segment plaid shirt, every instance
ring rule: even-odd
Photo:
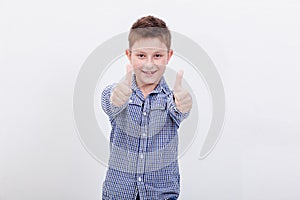
[[[136,199],[138,192],[141,200],[160,200],[172,198],[176,199],[179,195],[180,189],[180,177],[177,156],[178,158],[178,137],[177,130],[182,120],[186,118],[189,113],[182,113],[177,110],[174,102],[173,93],[168,87],[163,76],[158,85],[145,99],[141,91],[136,84],[135,75],[133,75],[132,84],[131,83],[132,92],[131,96],[123,106],[117,107],[110,102],[110,96],[113,89],[117,84],[113,84],[106,87],[102,93],[102,108],[109,118],[112,128],[110,135],[110,152],[109,165],[103,185],[102,200],[132,200]]]

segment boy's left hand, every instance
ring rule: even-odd
[[[174,87],[174,91],[175,103],[177,108],[180,112],[185,113],[190,111],[192,107],[192,98],[190,94],[187,89],[182,88],[182,82],[183,74],[183,70],[181,70],[177,72],[177,74]]]

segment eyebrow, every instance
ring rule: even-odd
[[[132,52],[137,51],[139,51],[144,52],[141,50],[146,49],[158,49],[158,50],[154,52],[167,51],[169,50],[164,48],[149,47],[142,47],[140,48],[136,48],[131,50]]]
[[[164,52],[157,50],[159,51],[152,52],[150,53],[140,50],[139,51],[135,50],[136,51],[131,51],[131,53],[136,53],[149,54],[159,54],[157,53],[162,54],[166,52],[164,50]]]

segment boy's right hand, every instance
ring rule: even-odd
[[[112,103],[114,105],[118,107],[119,107],[125,104],[129,97],[131,96],[132,92],[131,86],[132,78],[132,74],[133,68],[131,64],[128,64],[127,67],[126,79],[118,83],[116,87],[113,90],[111,95],[110,100]]]

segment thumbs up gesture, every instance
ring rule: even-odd
[[[118,107],[119,107],[125,104],[129,97],[131,96],[132,92],[131,86],[132,78],[132,73],[133,69],[132,65],[128,64],[127,67],[126,79],[118,83],[116,87],[113,90],[111,95],[110,100],[112,103],[114,105]]]
[[[177,108],[181,113],[185,113],[191,110],[192,106],[192,98],[190,94],[186,89],[182,88],[183,70],[181,70],[177,72],[176,80],[175,81],[174,90],[173,95],[174,93],[175,103]]]

